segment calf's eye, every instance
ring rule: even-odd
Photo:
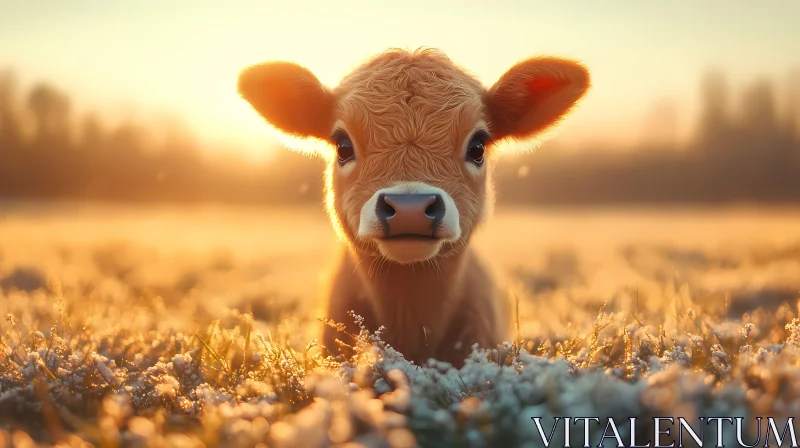
[[[345,132],[340,129],[333,134],[332,139],[336,147],[337,156],[339,164],[343,165],[355,158],[355,154],[353,142]]]
[[[466,160],[480,167],[484,163],[485,146],[488,140],[488,134],[484,131],[478,131],[471,139],[468,144],[466,154]]]

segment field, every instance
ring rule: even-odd
[[[462,447],[544,446],[533,417],[539,417],[547,435],[556,417],[597,417],[604,423],[593,429],[592,446],[597,445],[608,417],[620,422],[619,435],[627,443],[632,437],[628,417],[641,417],[635,439],[643,444],[653,438],[652,417],[744,417],[746,442],[764,444],[765,428],[757,425],[756,416],[774,417],[780,426],[800,412],[800,314],[800,211],[735,209],[717,210],[537,210],[501,209],[474,242],[507,284],[508,295],[518,304],[518,331],[500,359],[497,351],[476,351],[461,371],[436,363],[415,367],[381,344],[379,334],[342,335],[342,340],[359,347],[359,356],[349,360],[322,359],[311,341],[319,312],[315,302],[338,245],[321,209],[256,209],[225,207],[122,207],[107,205],[0,203],[0,311],[2,315],[0,374],[0,446],[182,446],[359,447],[457,446]],[[579,423],[570,428],[573,446],[583,443],[584,427]],[[724,423],[722,432],[726,442],[736,438],[736,425]],[[704,445],[713,447],[718,433],[708,424]],[[564,430],[555,430],[553,446],[564,446]],[[617,446],[611,437],[604,446]]]

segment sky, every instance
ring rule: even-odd
[[[800,0],[777,0],[761,3],[739,0],[676,1],[622,0],[561,2],[532,0],[409,0],[401,2],[348,0],[322,1],[277,1],[139,0],[135,2],[20,0],[0,0],[0,68],[13,67],[22,85],[44,79],[69,92],[79,110],[99,110],[109,118],[132,117],[151,123],[169,115],[178,116],[207,146],[255,155],[268,154],[275,141],[263,122],[236,93],[237,73],[247,65],[269,60],[289,60],[305,65],[330,87],[368,57],[393,46],[412,49],[422,46],[439,48],[489,86],[515,63],[532,55],[548,54],[581,60],[590,69],[594,86],[579,108],[562,127],[557,138],[565,142],[591,142],[629,143],[647,134],[654,117],[673,116],[679,133],[687,134],[697,111],[696,99],[701,75],[710,68],[724,69],[735,86],[767,76],[783,82],[790,69],[800,66]]]

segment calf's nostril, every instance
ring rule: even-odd
[[[440,195],[436,194],[433,201],[425,210],[425,213],[428,218],[435,220],[441,219],[445,212],[444,203]]]
[[[396,214],[396,210],[386,201],[385,195],[380,195],[377,202],[377,213],[380,218],[385,219],[392,218]]]

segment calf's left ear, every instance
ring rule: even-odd
[[[498,139],[510,138],[523,139],[534,137],[553,127],[572,110],[575,105],[586,93],[590,85],[589,71],[579,63],[564,59],[549,57],[530,58],[517,64],[507,71],[487,92],[485,102],[490,118],[493,138]]]

